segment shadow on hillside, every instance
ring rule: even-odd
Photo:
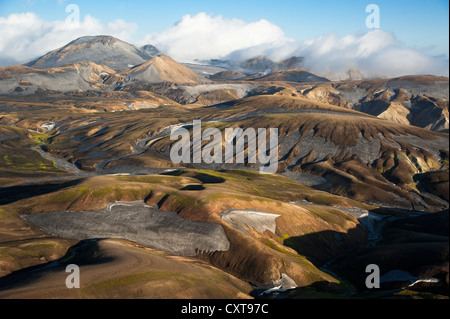
[[[225,179],[221,177],[211,175],[204,173],[200,173],[192,177],[203,183],[210,183],[214,184],[219,183],[224,183],[225,181]]]
[[[378,208],[369,211],[381,216],[393,217],[394,219],[384,224],[379,234],[380,238],[379,243],[375,246],[381,246],[391,244],[403,244],[435,242],[439,242],[444,238],[449,236],[449,213],[448,209],[440,212],[416,215],[417,212],[405,209],[397,208]],[[333,259],[345,255],[355,248],[366,248],[368,243],[367,239],[368,231],[360,224],[356,227],[351,229],[346,233],[329,230],[306,234],[301,236],[291,237],[284,240],[283,244],[295,250],[319,267]]]
[[[24,268],[13,272],[5,276],[0,278],[0,290],[5,290],[27,285],[37,280],[47,273],[53,271],[55,272],[60,271],[65,271],[67,265],[71,264],[75,264],[79,266],[93,264],[100,264],[112,261],[112,257],[99,256],[99,249],[98,242],[103,239],[98,238],[96,239],[88,239],[79,241],[78,243],[68,249],[65,255],[57,260],[37,265]]]
[[[328,230],[285,239],[284,244],[296,250],[299,254],[304,256],[318,267],[323,267],[342,278],[351,283],[358,292],[367,292],[365,281],[368,275],[365,268],[370,264],[375,264],[379,267],[381,276],[393,271],[409,272],[413,278],[435,278],[438,282],[425,282],[409,286],[413,283],[398,277],[394,281],[392,276],[381,285],[382,291],[407,289],[422,293],[430,293],[448,296],[448,258],[449,244],[448,240],[449,214],[448,210],[440,212],[418,215],[408,215],[411,211],[399,209],[392,209],[380,208],[372,211],[378,214],[396,217],[397,218],[383,225],[380,240],[376,245],[368,245],[353,240],[359,235],[356,229],[352,229],[346,234]]]
[[[184,191],[182,190],[194,191],[205,190],[206,188],[204,186],[200,185],[188,185],[184,187],[180,189],[180,190]]]
[[[80,184],[84,179],[77,179],[61,183],[54,183],[26,185],[22,185],[7,187],[0,188],[0,205],[4,205],[12,203],[21,200],[29,198],[36,196],[50,193],[55,192],[62,189]]]
[[[346,254],[351,250],[366,245],[367,241],[367,233],[362,226],[358,225],[357,227],[351,229],[346,233],[329,230],[306,234],[301,236],[296,236],[285,239],[283,244],[297,251],[300,255],[304,256],[316,266],[319,267],[333,259]]]

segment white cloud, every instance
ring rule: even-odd
[[[338,76],[346,73],[349,69],[358,70],[365,76],[398,76],[412,74],[431,74],[448,76],[448,60],[442,57],[433,57],[425,54],[419,51],[401,46],[399,42],[392,33],[378,29],[362,34],[353,34],[342,37],[332,34],[305,41],[299,44],[295,54],[305,57],[304,62],[306,67],[322,75],[328,75],[333,74]]]
[[[248,23],[242,20],[236,19],[227,19],[220,16],[211,16],[205,13],[199,13],[193,16],[185,15],[178,23],[157,35],[148,35],[140,42],[143,44],[153,44],[161,50],[176,59],[182,61],[191,61],[195,59],[211,59],[222,58],[234,51],[259,47],[269,47],[276,43],[288,41],[281,28],[264,19],[257,21]]]
[[[65,21],[44,21],[31,11],[26,13],[12,14],[7,17],[0,17],[0,66],[25,63],[50,51],[63,46],[69,42],[79,37],[87,35],[93,35],[108,34],[124,40],[129,40],[132,32],[137,29],[137,25],[133,23],[128,23],[119,19],[103,25],[96,19],[88,14],[76,27]]]

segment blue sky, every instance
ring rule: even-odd
[[[273,1],[263,0],[249,0],[243,1],[229,0],[223,1],[201,0],[186,1],[170,0],[146,1],[140,0],[136,1],[32,0],[0,0],[0,16],[5,17],[12,13],[33,12],[45,20],[64,20],[67,15],[64,8],[70,3],[78,4],[82,19],[87,13],[105,23],[118,19],[136,23],[138,28],[132,35],[136,40],[149,33],[160,33],[178,21],[186,14],[194,15],[200,12],[205,12],[212,15],[221,15],[225,18],[235,18],[249,22],[265,19],[282,28],[288,38],[303,40],[334,32],[340,35],[358,32],[366,32],[365,20],[368,14],[364,10],[369,3],[377,4],[380,8],[381,29],[392,32],[405,46],[417,49],[432,55],[448,54],[449,38],[449,2],[444,0],[416,1],[397,0],[393,1],[378,0],[360,1],[332,1],[328,0],[316,1],[290,0]]]

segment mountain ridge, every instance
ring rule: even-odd
[[[26,66],[37,68],[44,68],[60,66],[64,64],[85,61],[94,62],[97,64],[104,64],[118,70],[143,63],[153,57],[131,44],[110,36],[101,35],[99,36],[86,36],[75,39],[62,47],[54,50],[36,59],[24,64]]]
[[[146,62],[121,72],[121,74],[128,77],[132,81],[140,81],[149,83],[168,82],[184,84],[193,84],[201,82],[207,82],[208,80],[194,73],[190,69],[174,60],[168,56],[163,54],[159,54]]]

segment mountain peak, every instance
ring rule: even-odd
[[[105,44],[109,44],[111,45],[115,43],[116,41],[120,41],[123,42],[123,41],[108,35],[98,35],[96,36],[83,36],[76,39],[70,42],[69,44],[75,43],[79,44],[84,43],[92,43],[101,42]]]
[[[133,45],[113,37],[104,35],[97,36],[84,36],[76,39],[58,49],[52,51],[37,59],[36,59],[24,65],[35,68],[44,68],[57,67],[65,64],[78,62],[89,61],[98,64],[103,64],[118,70],[141,64],[152,58],[152,56],[142,51]]]
[[[152,45],[149,44],[142,46],[140,49],[144,52],[152,56],[156,56],[160,54],[161,52],[160,53],[159,49]]]
[[[207,80],[198,75],[185,66],[177,62],[170,57],[164,54],[160,54],[146,62],[142,64],[124,71],[122,74],[129,77],[130,80],[135,81],[139,81],[151,83],[160,82],[170,82],[184,84],[197,83],[203,80],[207,82]]]

